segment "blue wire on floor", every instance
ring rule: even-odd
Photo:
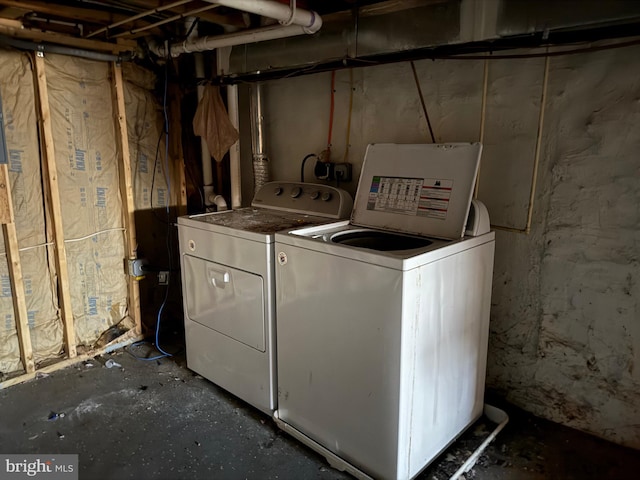
[[[170,283],[170,276],[167,284],[163,301],[158,312],[155,333],[155,348],[162,354],[152,357],[140,357],[127,350],[133,357],[139,360],[144,361],[153,361],[168,357],[172,357],[174,355],[167,352],[160,346],[159,339],[160,326],[162,313],[166,305],[168,298]],[[147,342],[144,340],[139,342],[133,343],[132,346],[137,346]]]

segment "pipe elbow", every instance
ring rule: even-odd
[[[217,207],[217,211],[224,211],[228,210],[228,207],[226,201],[222,195],[217,195],[214,199],[214,203]]]
[[[165,57],[166,55],[164,45],[158,44],[160,43],[153,39],[150,39],[147,44],[149,51],[150,51],[154,54],[159,57]]]

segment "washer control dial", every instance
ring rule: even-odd
[[[301,187],[294,187],[291,191],[290,195],[292,198],[296,198],[300,196],[302,192],[302,191]]]
[[[316,190],[316,191],[311,192],[310,197],[313,200],[315,200],[319,198],[320,196],[320,192]]]
[[[281,187],[276,187],[274,190],[274,194],[277,196],[281,195],[283,192],[283,188]]]
[[[326,202],[327,201],[331,200],[332,196],[331,192],[324,192],[321,197],[322,200]]]

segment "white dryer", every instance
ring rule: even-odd
[[[347,217],[352,208],[352,199],[346,191],[329,186],[294,182],[272,182],[263,186],[253,200],[251,207],[222,212],[188,216],[178,218],[178,226],[183,296],[187,365],[191,369],[266,413],[271,414],[276,407],[275,334],[274,237],[275,231],[297,227],[323,224]]]
[[[367,148],[351,220],[276,233],[276,285],[279,407],[274,415],[280,427],[327,457],[331,464],[362,478],[407,479],[414,477],[482,414],[495,235],[490,230],[485,208],[474,200],[472,234],[463,237],[481,151],[481,144],[409,145],[375,144]]]

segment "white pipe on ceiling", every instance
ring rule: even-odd
[[[322,27],[322,19],[316,12],[304,9],[294,8],[272,0],[206,0],[207,2],[229,7],[251,13],[271,18],[283,23],[301,26],[305,28],[305,33],[311,34],[316,32]]]
[[[286,5],[269,0],[224,0],[220,1],[206,0],[219,5],[223,5],[253,13],[260,14],[287,24],[287,26],[277,25],[227,34],[188,39],[181,43],[170,45],[169,52],[173,58],[185,53],[191,53],[211,50],[223,47],[233,46],[306,34],[312,34],[318,31],[322,25],[322,18],[315,12],[298,8],[293,9]],[[165,45],[150,40],[149,48],[153,53],[161,57],[168,57]]]

